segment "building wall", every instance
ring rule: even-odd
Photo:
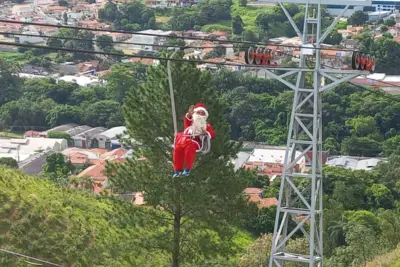
[[[12,7],[12,13],[19,16],[24,15],[30,14],[30,13],[34,12],[34,6],[32,5],[16,5]]]

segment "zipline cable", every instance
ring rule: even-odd
[[[33,257],[25,255],[19,253],[4,249],[0,248],[0,251],[11,254],[18,257],[22,257],[39,262],[45,263],[50,265],[55,266],[62,267],[62,265],[61,265],[44,260],[43,260]]]
[[[22,43],[6,42],[0,41],[0,45],[11,46],[23,47],[30,48],[35,48],[52,50],[56,50],[70,52],[91,54],[106,55],[122,57],[139,58],[143,58],[159,60],[163,60],[167,61],[167,60],[192,63],[203,64],[223,65],[228,66],[239,66],[251,68],[265,68],[265,66],[259,65],[251,65],[243,63],[218,62],[209,61],[205,60],[194,60],[178,58],[159,57],[140,55],[130,55],[121,53],[98,51],[84,50],[67,48],[61,47],[56,47],[37,45],[28,44]],[[290,70],[295,68],[286,68],[279,66],[271,66],[268,68],[286,69]],[[306,68],[303,70],[307,70]]]
[[[241,63],[215,62],[200,60],[189,60],[177,58],[170,58],[147,56],[129,55],[109,52],[82,50],[73,49],[57,47],[42,46],[26,44],[3,42],[0,41],[0,45],[4,45],[21,47],[36,48],[41,48],[51,50],[57,50],[71,52],[76,52],[92,54],[110,55],[115,56],[125,57],[140,58],[145,58],[159,60],[167,60],[185,62],[189,62],[206,64],[206,63],[215,65],[240,66],[258,68],[263,68],[266,66],[258,65],[249,65]],[[347,82],[349,83],[365,89],[367,88],[351,82]],[[400,87],[395,85],[385,82],[385,83],[394,87]],[[278,67],[275,68],[285,69],[294,69],[292,68]],[[399,100],[388,97],[396,102]],[[369,79],[374,81],[381,82],[379,80]],[[294,68],[299,70],[302,68]],[[276,67],[269,67],[270,69]],[[306,68],[309,69],[311,68]]]

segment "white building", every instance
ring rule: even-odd
[[[120,127],[115,127],[94,136],[94,137],[98,142],[98,148],[113,149],[118,147],[121,145],[118,139],[118,136],[122,135],[125,137],[127,136],[123,133],[127,130],[125,126],[118,126]]]
[[[12,14],[19,16],[27,15],[33,13],[35,10],[34,5],[28,4],[25,4],[21,5],[14,5],[11,10]]]
[[[380,19],[382,19],[389,16],[391,13],[391,11],[385,11],[379,10],[381,11],[376,11],[368,14],[369,20],[370,21],[376,21]]]
[[[382,161],[382,159],[376,158],[362,158],[346,156],[341,156],[339,157],[334,157],[329,159],[326,163],[326,165],[331,166],[340,167],[348,169],[357,170],[371,170],[376,167],[377,164]]]
[[[59,78],[57,79],[60,80],[68,82],[73,82],[83,87],[86,87],[90,85],[99,84],[100,82],[98,78],[96,77],[82,76],[78,76],[66,75]]]
[[[159,47],[156,47],[148,44],[161,45],[166,45],[168,41],[168,36],[173,32],[171,31],[153,30],[149,29],[149,30],[140,31],[139,34],[137,34],[133,35],[129,42],[136,43],[139,45],[133,45],[133,48],[138,48],[145,51],[154,51],[159,50]],[[154,34],[161,35],[161,36],[140,35],[140,33]]]
[[[60,151],[60,152],[68,147],[67,140],[63,139],[41,138],[33,138],[29,137],[22,139],[0,139],[0,158],[10,157],[18,161],[18,162],[23,161],[36,154],[51,150],[56,152]]]
[[[41,35],[37,32],[23,32],[23,34],[39,35],[37,36],[23,36],[16,34],[14,35],[15,41],[15,42],[20,43],[29,43],[36,44],[41,43],[46,41],[46,39],[42,37],[38,36]]]
[[[400,0],[386,1],[388,0],[373,0],[371,6],[350,6],[348,10],[344,13],[343,17],[350,17],[354,12],[359,11],[369,12],[380,11],[388,11],[392,13],[396,11],[396,7],[400,5]],[[332,15],[335,16],[339,15],[341,12],[345,7],[346,6],[343,6],[331,4],[332,5],[327,5],[327,12]]]

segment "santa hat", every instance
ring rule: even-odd
[[[204,104],[203,103],[199,103],[195,105],[194,112],[200,111],[201,110],[205,112],[205,116],[208,117],[208,113],[206,109]]]

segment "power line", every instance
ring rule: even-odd
[[[266,66],[260,65],[250,65],[237,63],[221,62],[215,62],[200,60],[189,60],[177,58],[171,58],[159,57],[147,56],[129,55],[117,53],[109,52],[96,51],[84,50],[73,49],[58,47],[41,46],[28,44],[13,43],[3,42],[0,41],[0,45],[16,46],[32,48],[40,48],[52,50],[58,50],[70,52],[76,52],[92,54],[97,54],[117,56],[123,57],[142,58],[154,59],[159,60],[168,60],[184,62],[189,62],[207,64],[205,63],[217,65],[238,66],[244,66],[258,68],[262,68]],[[349,83],[374,93],[378,93],[370,90],[365,87],[359,85],[351,82]],[[384,97],[388,98],[394,101],[399,102],[399,100],[384,95]],[[399,86],[384,82],[394,87],[398,87]],[[381,82],[379,80],[369,79],[374,81]],[[279,66],[275,68],[285,69]],[[270,68],[274,68],[274,66],[267,66]],[[288,69],[292,68],[285,68]]]
[[[101,43],[118,44],[123,44],[140,45],[145,46],[162,47],[166,47],[187,48],[196,48],[200,49],[211,48],[215,48],[219,45],[217,44],[214,46],[193,46],[187,45],[183,46],[175,45],[165,45],[157,44],[137,43],[133,42],[117,41],[109,41],[93,39],[86,39],[71,37],[48,36],[46,35],[29,34],[23,33],[18,33],[0,32],[0,34],[5,35],[23,36],[32,37],[37,37],[53,39],[78,40],[77,41],[97,42]]]
[[[4,42],[0,41],[0,45],[13,46],[31,48],[35,48],[53,50],[57,50],[69,52],[78,53],[94,54],[115,56],[124,57],[139,58],[143,58],[159,60],[164,60],[168,61],[169,60],[173,61],[188,62],[204,64],[222,65],[231,66],[239,66],[255,68],[265,68],[265,65],[251,65],[242,63],[220,62],[216,62],[204,60],[194,60],[178,58],[159,57],[140,55],[131,55],[120,53],[111,52],[95,51],[75,49],[66,48],[62,47],[55,47],[38,45]],[[294,68],[286,68],[279,66],[274,66],[272,65],[267,68],[287,69],[289,70]]]
[[[33,260],[44,263],[55,266],[62,267],[62,265],[57,264],[44,260],[43,260],[33,257],[28,256],[15,252],[0,248],[0,251],[11,254],[15,256],[22,257],[32,260]]]
[[[116,33],[120,33],[136,35],[149,36],[167,38],[194,40],[206,41],[223,43],[234,44],[240,44],[255,45],[266,46],[268,45],[280,47],[285,47],[297,49],[304,48],[308,49],[321,50],[347,51],[350,52],[358,52],[358,50],[343,48],[344,49],[328,48],[320,48],[304,46],[285,45],[281,44],[277,44],[270,42],[255,42],[245,41],[223,40],[214,40],[209,38],[189,37],[184,36],[168,35],[147,33],[124,31],[108,29],[100,29],[80,27],[74,26],[70,26],[58,24],[58,25],[44,23],[32,22],[26,22],[0,19],[0,22],[6,23],[17,24],[38,26],[49,27],[63,28],[67,29],[82,30],[102,32]]]

